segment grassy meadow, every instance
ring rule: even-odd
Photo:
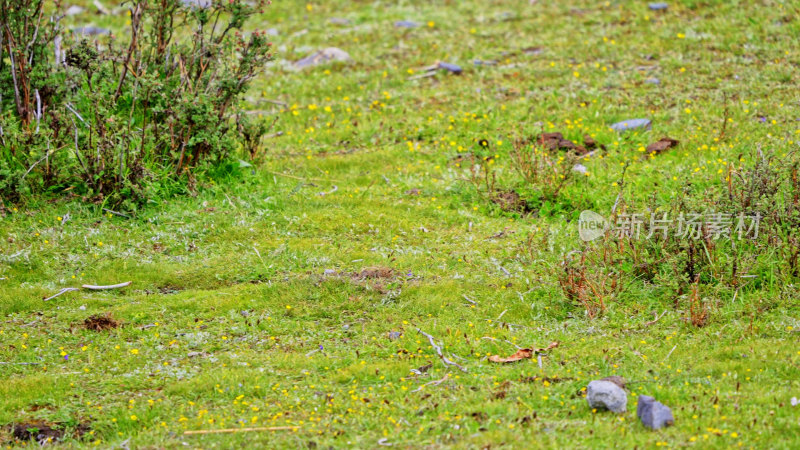
[[[779,0],[670,0],[667,10],[652,11],[645,1],[582,1],[295,2],[277,0],[265,12],[258,29],[271,29],[276,57],[246,96],[249,111],[274,125],[257,158],[197,180],[196,195],[155,199],[138,212],[112,211],[79,197],[38,198],[0,206],[0,445],[9,447],[38,445],[14,438],[14,423],[65,430],[52,444],[72,448],[382,448],[481,448],[597,447],[796,448],[800,445],[800,367],[800,304],[793,224],[763,228],[759,239],[670,242],[605,238],[588,243],[578,237],[578,216],[585,209],[610,217],[612,212],[790,211],[800,138],[799,3]],[[516,158],[532,137],[549,131],[583,146],[586,134],[598,143],[597,151],[573,161],[566,152],[536,154],[542,173],[526,180]],[[614,414],[587,407],[586,383],[613,374],[628,380],[628,413]],[[642,427],[636,415],[637,395],[652,395],[673,409],[675,425],[655,432]],[[97,25],[126,36],[126,14],[96,15],[91,2],[78,1],[88,11],[63,19],[68,26]],[[297,70],[291,63],[328,46],[341,48],[353,59]],[[519,348],[543,348],[557,341],[556,347],[510,365],[489,362],[489,355],[509,356]],[[650,118],[652,128],[615,132],[609,125],[634,118]],[[43,301],[64,288],[129,282],[130,286],[105,291],[77,290]],[[185,431],[285,426],[275,431],[191,434]],[[776,195],[739,200],[773,182],[782,186]],[[680,144],[657,154],[645,148],[665,136]],[[463,73],[425,69],[439,61],[460,65]],[[425,333],[431,336],[451,365],[439,357]],[[399,20],[415,21],[416,28],[397,27]]]

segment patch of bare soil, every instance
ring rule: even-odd
[[[499,206],[503,210],[509,212],[521,212],[526,213],[532,211],[527,202],[514,190],[508,190],[504,191],[498,191],[492,196],[491,201]]]
[[[117,328],[120,326],[119,322],[113,318],[110,314],[96,314],[98,315],[93,315],[84,320],[83,325],[85,329],[96,331],[104,331]]]
[[[368,279],[389,279],[394,278],[395,274],[394,269],[386,267],[373,267],[369,268],[365,268],[360,272],[354,274],[354,278],[363,280]]]
[[[54,442],[60,440],[65,436],[67,429],[63,424],[48,423],[40,420],[34,420],[14,424],[9,427],[13,439],[25,442],[33,440],[38,443]],[[79,437],[86,433],[90,430],[88,423],[81,423],[71,431],[74,437]]]
[[[548,133],[543,133],[536,139],[536,143],[551,151],[571,151],[578,155],[582,155],[588,153],[586,147],[577,144],[563,137],[562,133],[558,132],[552,132]]]

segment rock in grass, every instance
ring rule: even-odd
[[[611,125],[611,129],[615,131],[620,132],[636,129],[644,128],[649,130],[651,127],[651,119],[631,119],[620,122]]]
[[[299,69],[316,66],[325,63],[335,61],[348,62],[353,60],[348,53],[336,47],[330,47],[319,51],[318,51],[306,57],[295,62],[294,66]]]
[[[67,16],[73,16],[81,14],[86,11],[85,8],[81,7],[82,6],[73,5],[66,9],[65,14]]]
[[[445,62],[439,62],[438,64],[438,68],[456,74],[461,74],[463,70],[462,69],[459,65],[454,64]]]
[[[595,380],[590,382],[587,388],[586,398],[588,403],[591,408],[602,409],[608,410],[617,413],[624,413],[627,409],[627,393],[614,382],[601,380]]]
[[[402,335],[402,332],[396,331],[391,331],[390,333],[389,331],[388,338],[391,340],[395,340],[399,339]]]
[[[416,22],[405,20],[395,21],[394,26],[397,28],[415,28],[419,26],[420,25]]]
[[[86,26],[84,27],[77,27],[72,30],[75,34],[91,36],[98,35],[102,35],[111,34],[110,30],[103,28],[92,26]]]
[[[656,2],[652,3],[649,3],[648,6],[649,9],[655,11],[662,11],[667,9],[668,8],[668,4],[663,2]]]
[[[202,9],[209,8],[211,5],[211,0],[181,0],[181,2],[184,6],[189,7],[197,7]]]
[[[638,400],[637,409],[637,415],[644,426],[654,430],[666,427],[674,424],[674,418],[670,408],[657,401],[652,396],[641,395]]]

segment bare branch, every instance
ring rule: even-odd
[[[420,329],[416,330],[421,334],[427,337],[429,342],[436,352],[444,364],[454,366],[458,368],[463,372],[467,372],[466,368],[450,360],[443,355],[441,347],[435,343],[433,336],[429,334],[424,332]]]

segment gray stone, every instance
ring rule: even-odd
[[[205,9],[211,7],[213,1],[209,0],[181,0],[182,4],[187,7],[197,7],[201,9]]]
[[[640,395],[638,400],[637,409],[637,415],[644,426],[654,430],[666,427],[674,424],[674,418],[670,408],[657,401],[652,396]]]
[[[419,26],[421,26],[417,23],[412,21],[405,20],[395,21],[394,26],[398,28],[415,28]]]
[[[455,74],[461,74],[463,70],[462,69],[459,65],[454,64],[445,62],[439,62],[438,64],[438,68],[444,70],[448,71]]]
[[[72,30],[75,34],[91,36],[98,35],[102,35],[111,34],[110,30],[103,28],[92,26],[86,26],[84,27],[77,27]]]
[[[668,8],[668,4],[663,2],[656,2],[652,3],[649,3],[648,6],[649,9],[655,11],[662,11],[667,9]]]
[[[303,68],[316,66],[325,63],[335,61],[348,62],[353,60],[348,53],[336,47],[330,47],[314,53],[302,59],[295,62],[294,65],[297,68]]]
[[[86,11],[85,8],[81,7],[82,6],[73,5],[66,9],[65,14],[67,16],[73,16],[81,14]]]
[[[649,129],[651,128],[651,119],[630,119],[610,125],[614,131],[621,132],[640,128]]]
[[[596,380],[590,382],[587,388],[586,398],[588,403],[591,408],[602,409],[608,410],[617,413],[624,413],[627,409],[627,395],[625,391],[616,384],[610,381]]]

